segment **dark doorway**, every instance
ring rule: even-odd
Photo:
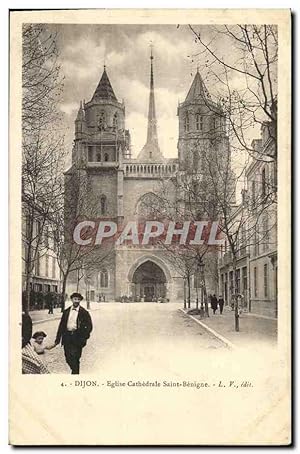
[[[138,267],[134,273],[132,281],[134,289],[133,290],[133,294],[135,301],[154,302],[158,301],[159,298],[164,298],[166,295],[166,279],[165,275],[163,271],[158,265],[153,262],[149,260],[144,263]]]

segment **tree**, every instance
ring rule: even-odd
[[[47,249],[45,229],[52,215],[52,209],[55,199],[60,196],[62,171],[64,162],[63,134],[60,128],[60,116],[58,108],[58,102],[61,97],[63,85],[58,62],[57,36],[48,32],[46,27],[42,25],[25,24],[23,28],[22,92],[22,211],[26,227],[23,231],[23,237],[24,251],[26,304],[24,308],[28,313],[30,301],[30,285],[35,265]]]
[[[228,131],[232,149],[241,152],[246,152],[255,159],[268,162],[272,161],[277,162],[277,80],[278,44],[277,25],[239,25],[209,26],[208,31],[209,38],[203,37],[203,33],[194,26],[189,26],[201,50],[194,56],[199,58],[199,66],[204,69],[208,79],[214,84],[217,104],[222,108],[228,122]],[[261,150],[251,146],[254,129],[259,135],[258,127],[268,128],[269,146]],[[225,54],[221,49],[232,49]],[[277,188],[273,188],[276,197]]]
[[[210,189],[211,201],[218,216],[220,229],[224,236],[232,261],[234,287],[232,290],[232,294],[235,316],[235,330],[239,331],[238,285],[237,262],[241,248],[245,248],[254,245],[258,242],[266,241],[268,234],[267,230],[258,239],[257,231],[262,219],[267,212],[268,208],[272,206],[273,200],[266,191],[264,193],[259,189],[256,193],[255,198],[250,201],[247,191],[243,190],[243,199],[240,205],[236,205],[235,200],[238,185],[245,176],[246,164],[239,170],[239,174],[235,175],[232,170],[230,152],[221,156],[218,154],[212,160],[212,152],[216,147],[212,140],[211,148],[201,149],[201,156],[205,170],[206,178],[206,183]]]
[[[178,228],[186,221],[194,222],[207,220],[208,224],[211,220],[215,220],[215,205],[211,203],[209,190],[211,190],[201,169],[195,168],[191,171],[188,165],[186,166],[182,163],[180,171],[170,179],[161,178],[155,192],[149,196],[143,198],[139,205],[139,214],[143,215],[144,220],[148,219],[161,221],[167,225],[170,222],[175,221]],[[182,276],[184,283],[184,308],[191,308],[191,287],[192,279],[198,272],[200,266],[204,261],[210,271],[213,267],[216,275],[216,262],[213,257],[216,257],[216,249],[206,243],[202,244],[192,244],[188,242],[182,245],[172,242],[167,245],[163,234],[155,243],[158,247],[162,249],[169,258],[177,272]],[[204,227],[202,238],[207,235],[208,229]],[[198,310],[198,298],[196,298],[196,307]],[[205,282],[204,276],[202,281]]]
[[[61,309],[63,312],[65,305],[66,288],[68,279],[71,273],[77,272],[77,286],[82,278],[88,283],[93,272],[97,271],[103,264],[107,265],[112,258],[113,254],[113,243],[107,243],[100,245],[91,244],[87,246],[79,244],[73,238],[74,230],[77,224],[85,219],[89,220],[97,218],[100,211],[99,200],[92,193],[89,180],[84,169],[78,161],[65,175],[64,190],[61,196],[57,201],[57,205],[52,220],[52,226],[53,244],[61,274],[62,279],[61,298]],[[88,229],[81,234],[88,237],[92,232]]]

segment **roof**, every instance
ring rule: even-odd
[[[199,100],[200,97],[205,98],[208,96],[208,92],[202,79],[200,75],[199,71],[197,71],[193,81],[186,98],[184,102],[191,102],[197,100]]]
[[[117,100],[111,84],[107,74],[105,66],[104,67],[103,73],[94,94],[92,98],[92,100],[102,99],[118,101]]]

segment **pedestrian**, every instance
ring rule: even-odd
[[[224,306],[224,300],[221,294],[219,297],[219,298],[218,302],[220,310],[220,314],[222,315]]]
[[[48,369],[43,362],[39,357],[35,351],[30,341],[32,336],[32,321],[29,315],[24,313],[22,316],[22,374],[46,374],[50,373]]]
[[[48,308],[48,314],[53,314],[53,303],[52,298],[50,299],[49,297]]]
[[[215,294],[214,293],[212,297],[211,295],[211,307],[213,311],[213,314],[215,314],[218,306],[218,302]]]
[[[55,341],[55,345],[59,344],[60,340],[64,348],[65,358],[71,370],[71,374],[79,374],[80,368],[80,360],[83,348],[86,344],[93,327],[91,317],[87,310],[80,306],[80,303],[83,297],[80,293],[73,293],[71,296],[72,306],[65,310],[64,310],[58,329]]]
[[[44,343],[44,339],[48,336],[47,335],[44,331],[38,331],[34,333],[32,337],[34,340],[32,344],[35,351],[38,355],[44,354],[45,352],[45,350],[49,350],[55,347],[55,343],[49,345],[45,345]]]

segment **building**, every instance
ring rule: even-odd
[[[243,305],[249,312],[277,318],[277,206],[276,199],[277,189],[276,162],[274,158],[275,142],[270,139],[271,130],[269,122],[262,125],[262,138],[253,140],[252,145],[255,154],[245,172],[246,178],[246,188],[242,193],[242,203],[234,209],[232,215],[232,224],[238,228],[237,240],[236,275],[237,293],[243,295]],[[219,255],[219,275],[220,291],[227,303],[231,303],[235,287],[233,267],[233,256],[228,247],[227,240]]]
[[[252,143],[260,156],[270,156],[270,159],[254,159],[248,168],[246,172],[248,190],[249,222],[252,226],[252,236],[249,241],[249,263],[250,291],[249,310],[254,313],[262,314],[273,317],[277,317],[277,203],[276,199],[277,189],[276,160],[271,158],[274,151],[274,141],[270,141],[270,131],[269,124],[267,123],[262,126],[262,138]]]
[[[220,137],[219,141],[215,141],[216,153],[229,152],[229,145],[225,130],[225,120],[219,107],[212,103],[198,69],[184,102],[179,104],[177,113],[179,122],[178,157],[174,159],[166,159],[160,150],[157,132],[157,121],[155,109],[155,102],[153,56],[151,52],[150,61],[150,85],[147,136],[145,144],[136,158],[132,158],[130,146],[130,134],[125,125],[125,105],[119,102],[112,87],[105,67],[98,85],[90,101],[86,103],[81,103],[75,123],[75,139],[72,154],[72,164],[66,173],[66,185],[76,170],[80,169],[81,178],[86,181],[89,188],[89,197],[95,197],[98,202],[98,218],[112,220],[119,225],[143,218],[148,207],[159,203],[157,196],[163,180],[165,189],[172,202],[184,205],[186,201],[176,189],[176,181],[187,173],[194,174],[201,166],[201,148],[211,146],[212,138]],[[153,301],[161,297],[174,301],[183,298],[184,290],[183,276],[180,269],[163,248],[153,245],[134,247],[123,244],[116,245],[109,259],[89,276],[89,298],[98,301],[103,297],[107,301],[120,300],[124,295],[136,301]],[[86,286],[76,280],[76,272],[69,278],[67,293],[79,288],[84,294]],[[214,294],[217,290],[217,268],[207,278],[208,291]],[[196,296],[197,284],[192,282],[192,296]]]
[[[228,243],[228,239],[225,239],[224,246],[220,248],[218,264],[219,268],[219,281],[220,295],[223,295],[226,305],[231,305],[233,301],[233,297],[236,293],[242,295],[242,304],[244,308],[249,308],[249,297],[250,293],[249,286],[249,246],[247,240],[248,228],[248,209],[246,196],[247,192],[243,190],[243,200],[241,204],[232,208],[233,210],[230,224],[238,229],[238,232],[236,242],[236,276],[234,276],[233,261],[233,255]]]
[[[51,229],[51,222],[45,218],[43,211],[36,205],[32,211],[30,202],[23,195],[22,206],[22,288],[25,292],[26,282],[26,271],[28,267],[32,270],[31,273],[30,284],[31,294],[30,309],[41,309],[47,307],[49,300],[49,296],[60,293],[60,269],[58,265],[57,258],[50,229]],[[27,256],[28,240],[30,237],[32,241],[32,258],[28,260]],[[32,227],[32,236],[29,232]]]

